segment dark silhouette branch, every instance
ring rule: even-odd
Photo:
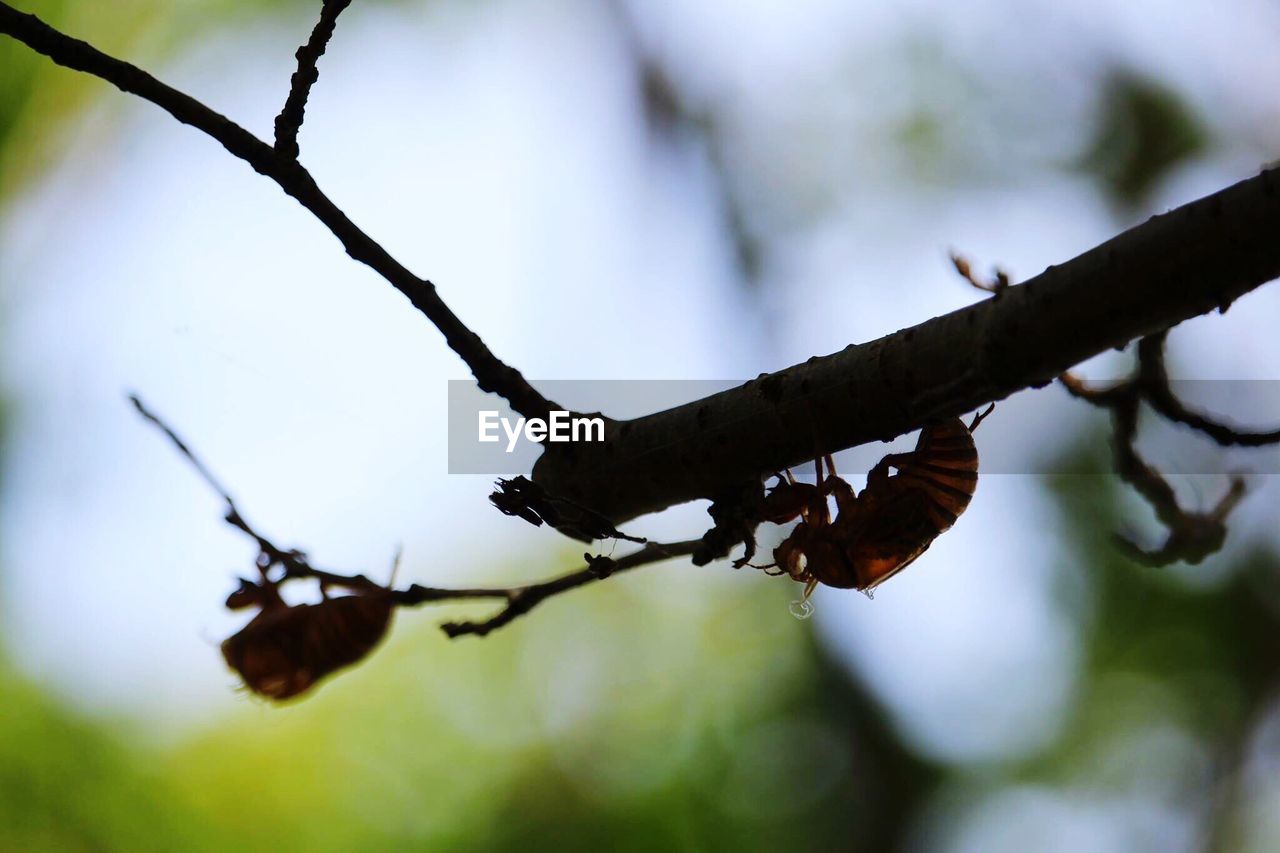
[[[1006,271],[998,267],[993,270],[993,275],[991,279],[981,279],[973,272],[972,267],[968,259],[953,250],[949,255],[951,261],[957,273],[974,288],[994,295],[998,295],[1011,285],[1010,276]]]
[[[547,445],[534,468],[533,479],[550,492],[597,510],[616,524],[693,499],[715,497],[821,455],[911,432],[933,418],[957,416],[1024,389],[1042,387],[1079,362],[1213,310],[1225,311],[1234,300],[1280,275],[1280,173],[1275,168],[1151,219],[1090,250],[979,303],[831,355],[816,357],[712,396],[634,420],[606,422],[604,444]]]
[[[645,538],[628,535],[614,527],[607,519],[590,509],[548,494],[539,486],[522,475],[511,479],[500,479],[495,482],[496,489],[490,496],[490,502],[506,515],[520,517],[535,526],[546,524],[564,534],[585,542],[590,542],[600,539],[617,539],[642,544],[648,542]]]
[[[291,87],[281,112],[275,120],[275,150],[285,157],[296,160],[299,155],[298,134],[304,119],[306,103],[312,86],[318,78],[317,64],[334,33],[338,17],[350,4],[351,0],[323,0],[320,17],[307,42],[300,47],[295,54],[298,64],[297,69],[291,77]]]
[[[352,258],[369,266],[398,290],[441,331],[448,344],[468,365],[482,390],[503,396],[516,411],[528,418],[543,417],[556,406],[535,390],[518,371],[496,357],[477,334],[467,327],[441,299],[432,283],[413,274],[356,225],[321,191],[308,171],[292,157],[286,156],[226,117],[132,65],[105,54],[86,43],[63,34],[32,15],[20,12],[0,1],[0,31],[63,66],[99,77],[124,91],[156,104],[181,122],[204,132],[260,173],[274,180],[285,193],[299,202],[329,229]]]
[[[291,555],[301,556],[301,552],[292,550],[286,551],[278,548],[253,528],[243,516],[230,493],[195,454],[180,436],[159,417],[147,408],[136,394],[130,394],[128,398],[140,415],[163,432],[211,488],[223,499],[227,508],[224,518],[229,524],[255,539],[259,547],[261,555],[270,557],[272,564],[286,562],[286,557]]]
[[[1157,412],[1169,420],[1183,424],[1203,434],[1222,446],[1260,447],[1280,442],[1280,430],[1261,432],[1242,430],[1189,409],[1173,392],[1169,381],[1163,347],[1168,330],[1144,339],[1139,343],[1138,378],[1144,400]]]
[[[224,516],[227,523],[251,537],[260,549],[255,565],[263,580],[278,566],[283,573],[274,583],[307,578],[318,580],[323,590],[332,587],[361,591],[388,592],[395,605],[408,607],[450,601],[485,599],[501,599],[506,605],[494,615],[484,620],[446,623],[441,628],[451,639],[468,634],[483,636],[510,623],[549,598],[624,571],[693,553],[700,540],[662,544],[650,542],[631,554],[616,559],[584,553],[586,567],[578,571],[525,586],[477,588],[441,588],[413,584],[403,589],[389,589],[362,574],[342,574],[314,567],[303,550],[280,548],[247,522],[229,492],[173,428],[146,406],[137,395],[129,395],[129,400],[142,417],[161,430],[210,487],[222,498],[228,508]],[[227,606],[232,605],[238,593],[256,586],[254,582],[242,579],[240,589],[232,593]]]
[[[1160,471],[1143,460],[1136,448],[1139,413],[1143,402],[1168,419],[1185,424],[1224,445],[1260,446],[1280,442],[1280,431],[1265,433],[1241,432],[1188,410],[1171,391],[1164,354],[1167,329],[1143,338],[1138,344],[1137,365],[1131,378],[1106,388],[1092,389],[1068,372],[1059,379],[1071,395],[1110,410],[1114,429],[1113,448],[1116,472],[1147,501],[1169,533],[1165,543],[1155,550],[1144,549],[1126,537],[1116,534],[1116,542],[1133,560],[1152,566],[1164,566],[1176,561],[1198,563],[1222,547],[1227,533],[1226,519],[1246,493],[1246,483],[1241,475],[1232,475],[1228,490],[1209,512],[1183,510],[1171,485]]]
[[[691,555],[700,545],[702,540],[688,540],[672,543],[649,543],[631,554],[615,559],[583,555],[588,565],[580,570],[548,581],[510,589],[507,606],[486,620],[447,623],[441,627],[451,638],[467,635],[483,636],[510,623],[549,598],[620,572],[678,557]]]

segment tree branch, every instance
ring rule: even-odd
[[[300,128],[304,120],[305,109],[310,90],[318,78],[317,64],[334,33],[338,17],[350,4],[351,0],[323,0],[320,17],[307,42],[300,47],[295,54],[298,64],[297,69],[291,77],[291,87],[281,112],[275,120],[275,150],[285,157],[296,160],[300,153],[297,139]]]
[[[514,410],[527,417],[545,417],[556,405],[539,394],[516,369],[502,362],[445,304],[430,281],[417,277],[357,226],[319,188],[308,171],[293,158],[284,155],[231,120],[132,65],[105,54],[84,42],[65,35],[31,15],[20,12],[0,1],[0,31],[67,68],[91,74],[159,106],[181,122],[199,130],[221,143],[229,152],[274,181],[289,195],[320,220],[341,243],[349,256],[375,270],[404,296],[440,330],[448,344],[468,365],[482,390],[505,397]]]
[[[1226,537],[1226,518],[1245,495],[1246,485],[1241,475],[1232,475],[1227,492],[1209,512],[1187,511],[1179,503],[1173,488],[1160,471],[1146,462],[1136,449],[1140,403],[1147,402],[1157,413],[1202,432],[1220,444],[1255,446],[1280,443],[1280,431],[1265,433],[1240,432],[1187,409],[1170,389],[1164,354],[1167,329],[1145,337],[1138,343],[1137,366],[1131,378],[1104,389],[1091,389],[1071,373],[1064,373],[1059,380],[1071,395],[1110,410],[1114,429],[1113,448],[1116,472],[1151,505],[1158,519],[1170,531],[1164,544],[1155,550],[1144,549],[1125,536],[1116,535],[1117,543],[1132,559],[1150,566],[1163,566],[1179,560],[1195,564],[1221,549]]]
[[[292,579],[310,578],[319,581],[322,589],[337,587],[356,591],[388,593],[395,605],[407,607],[450,601],[484,599],[500,599],[506,602],[503,608],[486,620],[445,623],[441,628],[451,639],[468,634],[483,636],[508,624],[550,598],[620,572],[693,553],[701,540],[691,540],[664,544],[649,542],[637,551],[617,559],[585,553],[586,568],[524,587],[452,588],[430,587],[413,584],[404,589],[390,589],[362,574],[341,574],[312,566],[304,550],[280,548],[247,522],[229,492],[175,430],[145,405],[137,395],[129,395],[128,399],[141,416],[160,430],[205,481],[223,500],[227,506],[224,521],[254,539],[259,549],[256,566],[264,584],[274,586]],[[236,606],[238,597],[246,591],[260,589],[260,584],[242,579],[240,589],[232,593],[227,602],[228,607]],[[280,578],[268,581],[268,575],[278,565],[284,573]]]
[[[1180,423],[1203,434],[1222,446],[1260,447],[1280,443],[1280,430],[1261,432],[1243,430],[1189,409],[1173,392],[1168,376],[1163,347],[1168,330],[1143,339],[1139,345],[1138,375],[1135,380],[1140,384],[1144,400],[1158,413],[1169,420]]]
[[[551,597],[599,580],[612,574],[678,557],[691,555],[701,545],[701,540],[686,540],[672,543],[651,543],[623,557],[615,559],[593,557],[589,554],[584,555],[588,565],[583,569],[557,578],[527,586],[510,589],[507,606],[493,616],[485,620],[447,623],[440,627],[451,638],[467,635],[483,636],[508,624]],[[600,565],[607,561],[608,569]]]
[[[823,454],[908,433],[936,417],[957,416],[1026,388],[1042,387],[1080,361],[1212,310],[1225,311],[1234,300],[1280,275],[1280,172],[1273,168],[1218,192],[1151,219],[1061,265],[1053,266],[1022,284],[1001,288],[999,296],[872,341],[772,373],[702,400],[632,420],[607,422],[604,443],[545,445],[532,477],[549,493],[592,507],[616,524],[693,499],[711,498]]]

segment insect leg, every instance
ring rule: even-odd
[[[978,413],[977,412],[968,427],[969,431],[973,432],[987,416],[991,414],[995,407],[995,403],[991,403],[986,409]]]
[[[843,512],[851,507],[856,500],[856,494],[852,487],[842,478],[837,474],[832,455],[827,453],[824,457],[828,472],[828,476],[825,485],[825,492],[835,497],[836,501],[837,513]]]
[[[403,544],[398,542],[393,559],[387,587],[389,588],[394,587],[403,554]]]
[[[867,483],[868,488],[886,482],[889,476],[889,467],[900,468],[905,464],[909,464],[914,458],[914,453],[902,453],[900,454],[889,454],[882,458],[871,470],[868,474]]]

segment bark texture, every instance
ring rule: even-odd
[[[1274,168],[1141,224],[1097,247],[982,302],[874,340],[774,372],[699,401],[632,420],[607,422],[604,444],[549,445],[534,467],[533,479],[548,492],[595,509],[616,523],[697,498],[716,498],[782,468],[796,466],[819,455],[878,440],[886,441],[923,426],[929,419],[958,415],[1026,388],[1042,387],[1080,361],[1215,309],[1224,311],[1239,297],[1280,275],[1280,170]]]

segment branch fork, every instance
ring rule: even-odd
[[[1181,423],[1222,445],[1256,447],[1280,443],[1280,430],[1264,432],[1244,431],[1187,408],[1176,396],[1170,387],[1164,353],[1168,329],[1143,338],[1138,344],[1136,369],[1130,378],[1107,388],[1093,389],[1071,373],[1064,373],[1059,380],[1071,395],[1112,412],[1114,463],[1118,475],[1148,501],[1169,534],[1160,547],[1145,549],[1124,535],[1114,534],[1119,547],[1135,561],[1152,566],[1163,566],[1178,561],[1197,564],[1222,548],[1227,534],[1226,519],[1247,493],[1243,475],[1231,475],[1227,491],[1209,511],[1184,510],[1165,476],[1142,458],[1135,447],[1140,407],[1143,402],[1168,420]]]

